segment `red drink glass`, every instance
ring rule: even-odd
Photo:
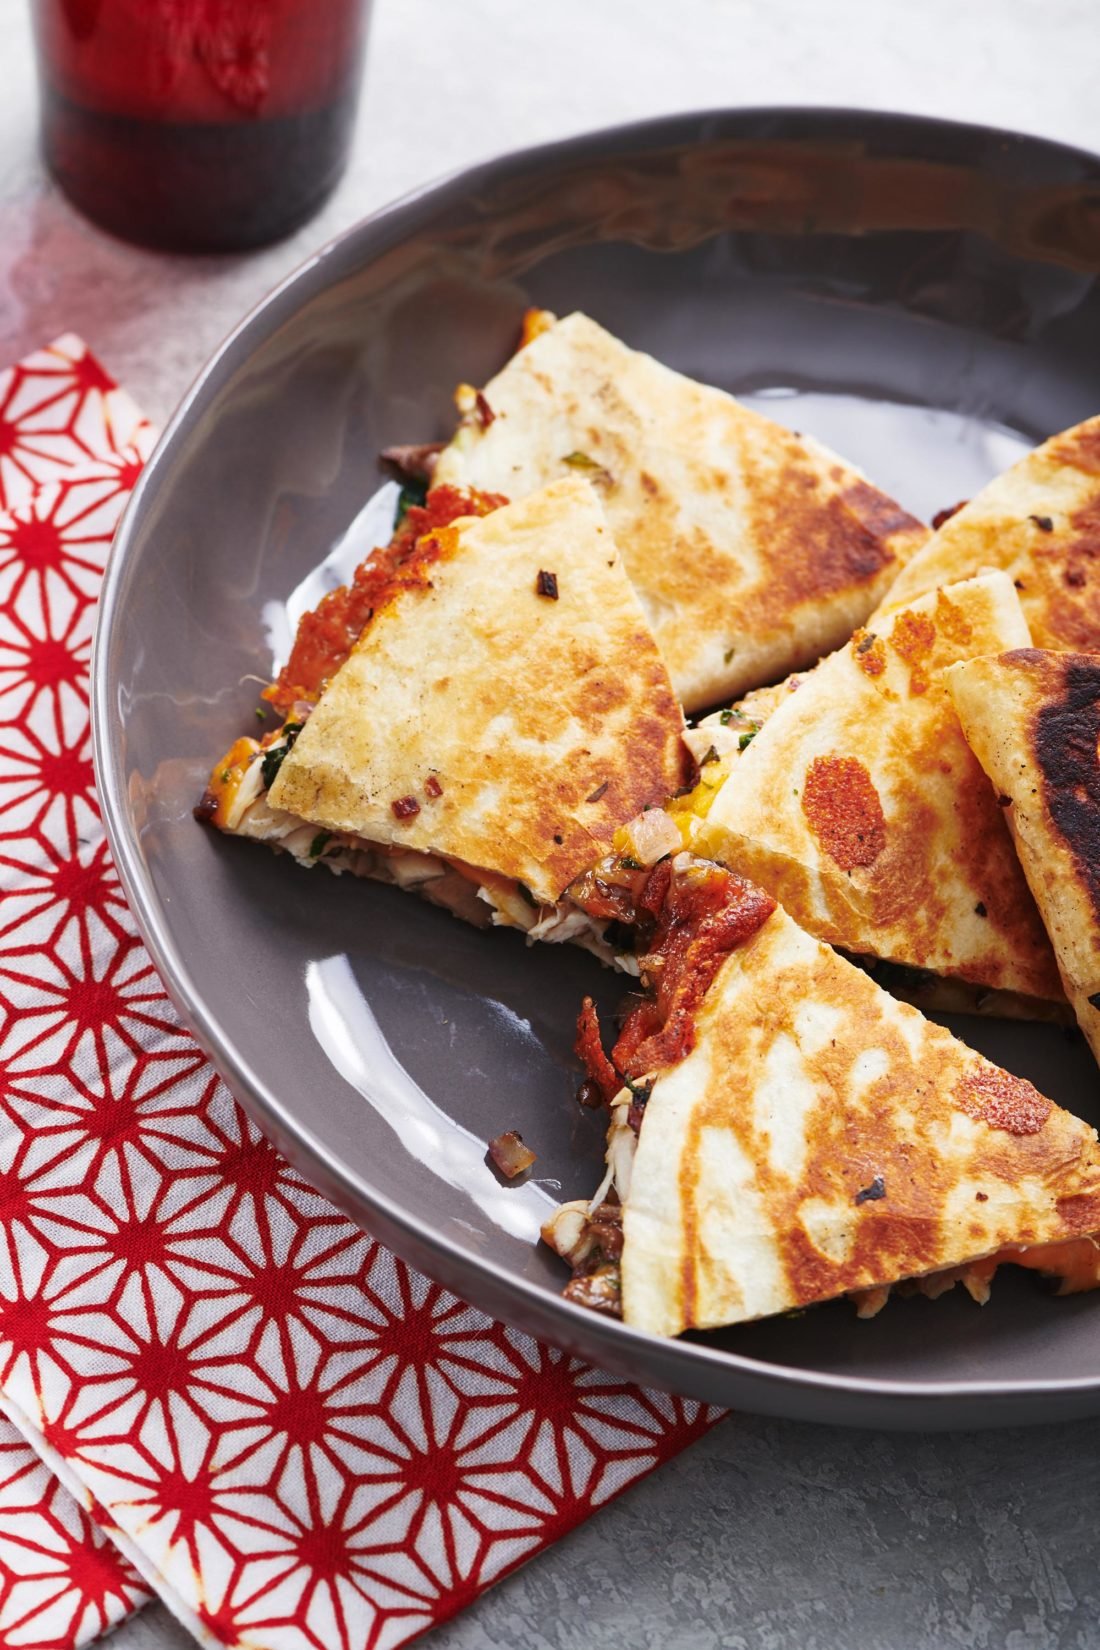
[[[105,229],[148,246],[185,251],[241,250],[277,240],[305,222],[325,200],[344,169],[357,105],[371,0],[31,0],[39,58],[43,151],[50,170],[74,204]]]

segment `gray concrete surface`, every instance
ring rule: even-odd
[[[1100,148],[1096,0],[830,0],[556,0],[538,7],[509,0],[379,0],[357,151],[346,180],[321,217],[289,243],[249,259],[172,260],[112,243],[76,218],[44,178],[36,157],[27,0],[0,0],[0,361],[71,327],[82,332],[156,419],[163,419],[206,356],[241,313],[314,246],[375,206],[438,173],[504,148],[649,113],[724,103],[807,102],[895,108],[990,121]],[[999,1650],[1089,1650],[1100,1643],[1096,1518],[1100,1423],[958,1437],[844,1433],[737,1417],[435,1634],[432,1650]],[[189,1641],[161,1608],[151,1608],[113,1636],[112,1650],[181,1650]]]

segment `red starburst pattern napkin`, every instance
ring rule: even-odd
[[[0,1440],[0,1648],[73,1647],[100,1632],[143,1597],[127,1558],[203,1642],[252,1650],[389,1650],[444,1619],[703,1431],[716,1418],[692,1402],[644,1391],[579,1364],[489,1319],[405,1267],[314,1192],[247,1121],[176,1018],[136,934],[107,854],[93,789],[86,693],[93,603],[110,539],[150,441],[149,427],[77,340],[67,337],[0,379],[0,887],[0,1406],[20,1430]],[[53,1469],[33,1468],[23,1437]]]
[[[0,1419],[0,1647],[5,1650],[63,1650],[88,1642],[121,1620],[149,1596],[139,1578],[99,1526],[61,1484],[12,1423]]]

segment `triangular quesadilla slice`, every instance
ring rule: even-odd
[[[1100,655],[1023,650],[955,665],[946,672],[946,680],[966,738],[995,788],[1030,888],[1051,939],[1066,992],[1095,1055],[1100,1055]]]
[[[620,342],[583,314],[574,314],[543,327],[477,395],[467,389],[465,421],[435,465],[435,481],[520,496],[573,471],[593,480],[682,702],[690,710],[714,704],[803,666],[840,644],[880,601],[903,564],[926,539],[927,530],[850,466],[813,440],[797,436],[718,390],[686,378]]]
[[[1096,560],[1100,539],[1100,420],[1097,416],[1054,437],[1012,466],[951,515],[906,566],[887,594],[883,606],[889,610],[924,593],[991,568],[1002,569],[1014,580],[1035,647],[1056,650],[1100,650],[1100,565]]]
[[[544,1237],[575,1268],[569,1296],[660,1336],[723,1326],[853,1295],[864,1316],[874,1315],[893,1286],[914,1279],[932,1296],[960,1280],[981,1300],[998,1263],[1014,1262],[1060,1276],[1065,1291],[1100,1282],[1100,1152],[1095,1131],[883,991],[868,975],[801,930],[769,897],[731,872],[684,856],[675,864],[643,969],[651,993],[629,1012],[610,1058],[602,1050],[591,999],[582,1013],[577,1044],[593,1086],[611,1105],[606,1178],[592,1203],[566,1204],[544,1226]]]
[[[267,746],[240,740],[214,777],[205,812],[214,825],[288,849],[301,860],[399,882],[469,918],[514,925],[541,939],[578,939],[610,957],[599,941],[606,925],[558,903],[570,882],[608,849],[616,827],[648,805],[657,807],[682,784],[689,765],[679,704],[592,487],[582,478],[569,477],[525,499],[432,531],[372,586],[372,608],[361,634],[312,707],[303,703]]]
[[[807,931],[851,953],[1027,999],[1012,1006],[1021,1013],[1064,1000],[1051,948],[1024,879],[995,793],[966,743],[942,676],[947,665],[969,657],[1028,643],[1027,628],[1010,581],[1003,573],[991,573],[924,597],[888,617],[878,633],[863,631],[814,670],[774,709],[737,761],[689,843],[701,853],[728,863],[766,888]]]

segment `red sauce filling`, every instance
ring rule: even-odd
[[[582,1064],[590,1082],[594,1084],[605,1104],[609,1104],[622,1086],[622,1081],[603,1048],[597,1011],[593,998],[585,996],[577,1023],[574,1052]]]
[[[809,825],[822,848],[843,872],[872,865],[885,846],[886,835],[884,814],[878,795],[867,769],[857,758],[825,756],[814,758],[807,771],[802,794],[802,809]]]
[[[643,966],[652,992],[629,1010],[609,1061],[601,1042],[597,1013],[591,1000],[586,998],[579,1017],[575,1049],[590,1079],[608,1101],[622,1085],[620,1077],[640,1078],[655,1069],[671,1066],[686,1057],[695,1045],[697,1010],[725,957],[753,936],[777,907],[775,901],[749,882],[720,867],[698,862],[686,873],[674,874],[668,861],[653,869],[637,902],[642,909],[656,910],[655,928]]]
[[[709,866],[671,877],[644,966],[648,977],[655,980],[654,996],[639,1003],[627,1016],[612,1054],[614,1065],[627,1076],[638,1077],[653,1069],[673,1065],[690,1053],[695,1043],[695,1015],[724,958],[753,936],[777,907],[774,899],[729,870]]]
[[[507,503],[506,497],[440,485],[429,492],[424,506],[411,506],[387,546],[374,550],[359,567],[350,583],[326,594],[316,608],[301,618],[290,657],[274,684],[263,695],[285,713],[298,700],[315,701],[349,655],[374,613],[400,590],[428,584],[429,569],[444,551],[442,531],[462,516],[483,516]]]

